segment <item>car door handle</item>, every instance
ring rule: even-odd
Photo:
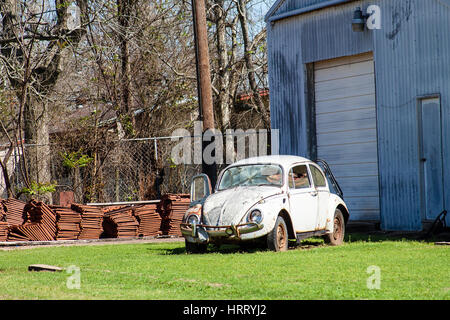
[[[319,194],[318,193],[317,191],[313,191],[309,193],[311,194],[310,195],[314,197],[315,197]]]

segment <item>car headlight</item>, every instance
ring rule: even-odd
[[[256,223],[258,224],[262,222],[263,216],[260,210],[256,209],[250,212],[248,216],[248,221],[251,222]]]
[[[190,224],[199,224],[199,217],[196,215],[193,214],[191,215],[187,218],[187,223]]]

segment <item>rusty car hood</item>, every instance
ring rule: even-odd
[[[268,186],[241,186],[220,191],[218,191],[210,195],[206,200],[203,206],[203,212],[206,224],[215,226],[224,225],[238,224],[247,211],[258,202],[271,196],[282,193],[282,189],[280,187],[266,185]]]

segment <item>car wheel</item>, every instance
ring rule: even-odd
[[[281,216],[278,216],[275,225],[273,229],[267,236],[267,244],[269,249],[275,251],[286,251],[288,248],[288,237],[287,226],[284,220]]]
[[[207,250],[207,244],[203,244],[195,243],[188,242],[185,238],[185,248],[187,253],[205,253]]]
[[[342,244],[344,240],[345,230],[345,221],[342,213],[340,209],[337,208],[335,211],[333,228],[333,232],[326,235],[324,239],[326,243],[327,243],[333,246],[341,245]]]

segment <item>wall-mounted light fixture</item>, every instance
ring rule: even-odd
[[[365,29],[366,24],[368,16],[370,15],[364,15],[363,12],[360,7],[357,7],[354,13],[352,21],[352,28],[354,32],[363,32]]]

